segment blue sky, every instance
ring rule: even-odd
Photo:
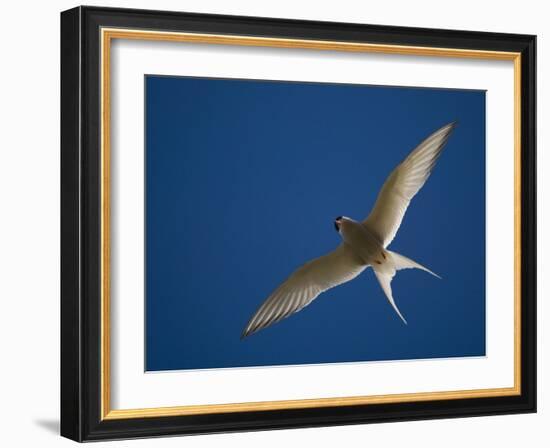
[[[174,77],[146,76],[146,370],[165,370],[474,356],[485,355],[485,91]],[[401,227],[390,249],[412,258],[442,276],[442,281],[419,270],[400,271],[392,282],[395,300],[409,324],[405,326],[390,306],[370,269],[353,281],[326,292],[300,312],[241,341],[239,337],[248,320],[268,295],[300,265],[334,249],[341,241],[333,226],[334,217],[344,215],[360,220],[367,216],[386,177],[421,140],[443,125],[453,120],[459,122],[428,182],[411,203]]]

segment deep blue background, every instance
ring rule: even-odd
[[[485,355],[485,92],[456,90],[146,76],[146,370],[162,370]],[[341,241],[333,226],[334,218],[342,214],[360,220],[366,217],[387,175],[421,140],[441,126],[457,119],[458,124],[429,180],[411,204],[391,249],[414,259],[444,277],[442,281],[419,270],[399,271],[392,284],[396,301],[409,324],[404,325],[388,303],[370,269],[351,282],[326,292],[302,311],[242,341],[239,336],[250,317],[276,286],[304,262],[334,249]]]

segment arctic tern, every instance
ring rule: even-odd
[[[242,332],[242,339],[283,319],[307,306],[323,292],[354,279],[368,267],[372,267],[379,283],[390,304],[403,322],[407,323],[397,306],[392,294],[391,282],[397,271],[409,268],[420,269],[440,278],[427,268],[404,256],[387,249],[397,233],[410,202],[426,182],[455,126],[454,122],[442,127],[427,137],[397,166],[386,180],[368,217],[362,223],[344,216],[337,217],[333,224],[343,241],[334,251],[308,262],[298,269],[269,296],[252,317]]]

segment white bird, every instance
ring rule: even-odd
[[[372,267],[382,289],[391,305],[403,322],[407,323],[397,306],[392,295],[391,282],[397,270],[412,268],[420,269],[440,278],[430,270],[410,259],[387,249],[397,233],[410,202],[427,180],[456,123],[449,123],[433,133],[420,143],[394,170],[386,180],[368,217],[364,221],[359,222],[347,217],[337,217],[334,224],[343,241],[334,251],[310,261],[298,269],[267,298],[250,320],[243,331],[241,339],[275,323],[304,308],[322,293],[329,289],[352,280],[367,268]]]

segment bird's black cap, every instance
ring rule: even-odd
[[[336,219],[335,217],[334,226],[337,232],[338,230],[339,232],[339,228],[337,222],[337,221],[341,220],[343,218],[342,216],[338,216]]]

